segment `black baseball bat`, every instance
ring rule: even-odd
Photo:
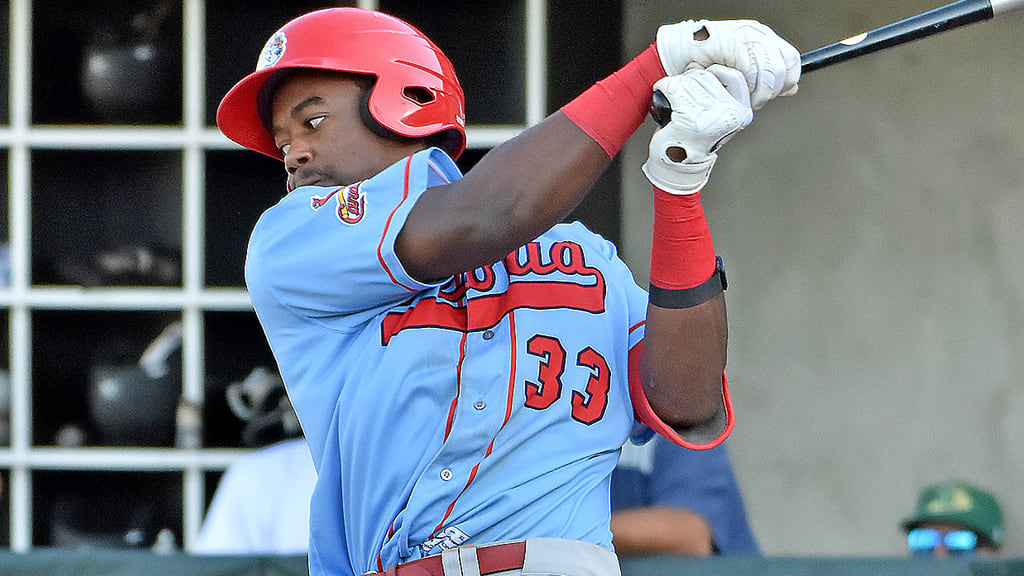
[[[976,22],[987,20],[1024,9],[1024,0],[960,0],[947,5],[826,46],[801,55],[801,74],[888,48]],[[671,119],[671,109],[667,99],[661,92],[655,91],[650,114],[658,126],[663,126]]]

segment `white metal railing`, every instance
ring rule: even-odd
[[[15,299],[22,298],[29,285],[30,207],[30,156],[24,136],[29,130],[31,107],[31,0],[11,0],[9,17],[11,45],[9,49],[10,77],[10,127],[15,140],[9,147],[9,202],[11,273],[11,291]],[[32,493],[30,469],[27,463],[31,442],[32,419],[30,406],[31,390],[31,325],[28,306],[21,302],[9,308],[10,322],[11,450],[17,459],[10,465],[11,547],[16,552],[26,551],[31,545]]]
[[[184,60],[183,119],[187,140],[183,157],[183,248],[182,252],[183,280],[186,303],[182,312],[182,397],[193,406],[202,406],[205,400],[203,308],[199,304],[204,282],[205,258],[205,226],[204,149],[198,137],[204,133],[205,115],[205,6],[203,0],[186,0],[183,5],[184,35],[183,56]],[[205,488],[204,469],[199,461],[205,454],[199,453],[186,462],[183,480],[183,547],[191,551],[198,536],[205,507]]]
[[[26,454],[18,454],[11,450],[0,450],[0,467],[26,465],[35,470],[86,470],[109,471],[180,471],[195,467],[205,470],[223,470],[248,451],[244,449],[206,449],[194,450],[147,448],[105,448],[101,447],[75,448],[36,447]]]
[[[134,150],[178,150],[193,147],[205,150],[242,149],[213,127],[186,128],[171,126],[152,127],[59,125],[40,125],[29,129],[0,128],[0,147],[30,147],[34,149]],[[467,127],[468,148],[489,149],[517,135],[526,126],[506,125],[480,126]]]

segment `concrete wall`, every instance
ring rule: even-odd
[[[934,481],[965,478],[993,491],[1002,502],[1007,519],[1008,554],[1024,555],[1024,383],[1024,41],[1024,15],[973,25],[807,74],[797,95],[773,102],[755,115],[754,123],[725,147],[703,197],[717,248],[728,263],[730,330],[729,373],[739,421],[730,444],[752,522],[766,554],[904,555],[899,520],[911,512],[918,487]],[[934,0],[831,2],[820,1],[650,0],[626,4],[625,47],[630,57],[652,41],[658,24],[689,18],[758,18],[805,51],[942,5]],[[646,284],[651,222],[649,187],[639,171],[654,124],[650,122],[626,147],[623,166],[625,196],[622,251],[639,281]]]

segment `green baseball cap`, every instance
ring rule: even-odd
[[[998,502],[991,494],[965,482],[948,482],[928,486],[919,493],[916,509],[913,515],[902,522],[903,528],[908,531],[928,522],[951,522],[960,524],[978,534],[983,543],[997,549],[1002,546],[1004,539],[1002,514]]]

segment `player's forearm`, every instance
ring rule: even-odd
[[[701,516],[689,510],[664,507],[648,507],[622,510],[614,512],[611,519],[611,528],[616,552],[621,555],[652,554],[681,554],[699,556],[709,556],[712,552],[712,532],[710,527]]]
[[[664,422],[678,428],[693,426],[710,419],[722,404],[722,375],[725,367],[727,336],[726,307],[710,229],[703,210],[700,191],[688,194],[671,194],[655,186],[653,190],[654,208],[650,278],[650,295],[641,365],[641,379],[647,399],[655,413]]]
[[[680,309],[666,309],[653,304],[649,305],[645,330],[644,347],[640,362],[642,382],[647,399],[656,415],[674,428],[682,429],[701,424],[711,419],[722,406],[722,376],[726,362],[727,328],[725,299],[723,293],[715,297],[697,306]]]

